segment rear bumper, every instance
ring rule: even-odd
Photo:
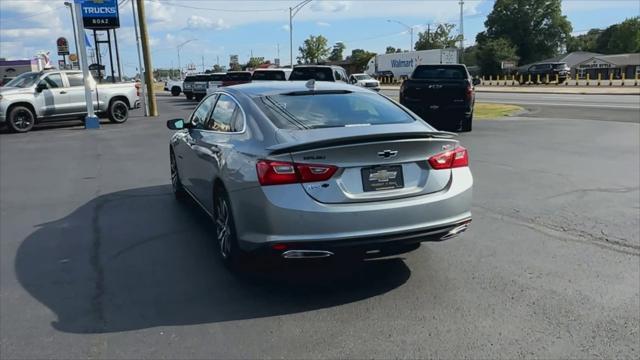
[[[452,169],[452,180],[445,189],[437,193],[401,199],[360,203],[332,204],[319,203],[308,196],[300,184],[258,187],[232,192],[230,195],[240,247],[247,251],[264,250],[277,243],[287,244],[290,248],[321,249],[336,248],[343,252],[350,248],[368,248],[372,247],[413,244],[423,241],[439,241],[448,231],[471,219],[472,175],[468,168]]]

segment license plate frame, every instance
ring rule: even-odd
[[[361,174],[363,189],[364,192],[372,192],[390,190],[394,190],[404,188],[404,181],[402,165],[381,165],[377,166],[367,167],[361,169]]]

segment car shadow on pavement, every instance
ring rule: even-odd
[[[228,321],[291,314],[336,306],[362,300],[388,292],[402,285],[409,279],[411,272],[402,260],[397,258],[354,263],[320,262],[292,262],[270,267],[252,266],[249,271],[234,274],[227,271],[218,259],[208,217],[191,202],[179,202],[175,200],[169,186],[153,186],[122,191],[99,196],[59,220],[38,225],[36,230],[23,241],[17,253],[15,267],[18,280],[31,295],[54,312],[58,318],[51,325],[60,331],[74,333],[102,333],[141,329],[157,326],[185,325]]]

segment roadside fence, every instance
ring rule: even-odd
[[[541,77],[538,73],[534,78],[530,73],[526,76],[522,75],[507,75],[485,76],[480,77],[482,86],[525,86],[536,85],[575,86],[616,86],[620,87],[627,86],[640,86],[640,74],[636,74],[635,78],[627,79],[624,72],[620,78],[615,78],[611,73],[608,78],[604,78],[599,73],[596,79],[591,78],[589,74],[581,78],[577,77],[571,78],[571,77],[561,80],[558,75],[552,76],[546,75]]]

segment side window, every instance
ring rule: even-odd
[[[210,96],[200,104],[193,114],[191,118],[191,122],[193,126],[199,129],[204,128],[204,124],[211,109],[215,101],[216,96]]]
[[[340,72],[338,70],[334,70],[334,76],[336,81],[341,81],[342,79]]]
[[[84,82],[82,73],[67,73],[67,78],[69,82],[69,86],[71,87],[80,86],[84,86]]]
[[[344,70],[340,70],[342,76],[342,80],[346,82],[348,77],[347,76],[346,72]]]
[[[209,120],[207,124],[207,129],[222,132],[230,132],[234,131],[233,127],[234,113],[236,110],[237,106],[234,100],[230,97],[228,95],[222,94],[217,102]]]
[[[41,83],[45,83],[49,89],[57,88],[61,88],[64,87],[63,84],[61,75],[59,73],[55,73],[47,76],[41,80]]]

